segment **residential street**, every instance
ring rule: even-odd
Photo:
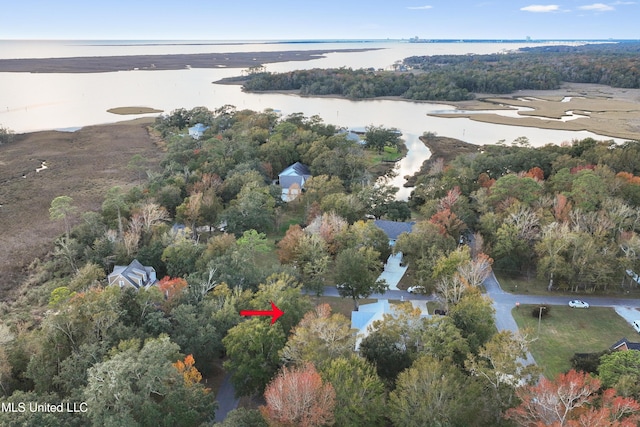
[[[499,330],[510,330],[515,332],[519,329],[510,311],[518,304],[529,304],[567,305],[570,300],[578,299],[588,302],[591,306],[600,307],[616,307],[628,309],[640,309],[640,299],[630,299],[609,297],[576,295],[575,297],[570,296],[544,295],[531,295],[513,294],[503,291],[493,273],[484,282],[487,294],[494,302],[496,325]],[[412,294],[402,290],[390,290],[383,294],[374,294],[369,297],[379,299],[408,300],[436,300],[433,295]],[[336,287],[327,286],[324,290],[324,296],[339,296]],[[628,320],[634,311],[624,310],[617,310],[618,314],[625,313],[624,318]],[[640,319],[640,310],[636,318]]]

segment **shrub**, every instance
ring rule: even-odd
[[[536,318],[540,317],[545,318],[550,315],[551,307],[547,305],[536,305],[532,310],[531,315],[532,313],[532,317]]]

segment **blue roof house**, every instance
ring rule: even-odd
[[[402,233],[410,233],[415,225],[415,222],[403,222],[384,220],[375,220],[374,223],[377,227],[383,230],[389,239],[390,246],[393,246],[398,238]]]
[[[351,328],[356,330],[356,336],[355,351],[359,351],[360,344],[365,337],[369,335],[373,326],[374,322],[383,320],[385,315],[391,315],[395,317],[397,314],[396,309],[385,299],[381,299],[374,303],[360,305],[359,310],[351,312]],[[426,318],[430,317],[426,308],[426,304],[421,309],[422,314],[419,316],[422,318]]]
[[[197,123],[197,124],[189,128],[188,129],[189,134],[192,138],[197,140],[201,138],[206,130],[210,128],[207,126],[201,123]]]

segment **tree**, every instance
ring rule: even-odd
[[[465,364],[466,368],[472,375],[476,376],[489,392],[485,396],[491,404],[487,405],[487,409],[494,408],[493,415],[496,423],[499,423],[505,410],[514,405],[516,388],[526,383],[532,378],[537,378],[540,370],[534,365],[525,365],[527,354],[527,343],[525,337],[521,335],[515,335],[510,331],[501,331],[492,336],[488,342],[481,347],[477,355],[470,354]]]
[[[189,238],[184,237],[180,237],[172,244],[166,247],[162,253],[161,259],[166,265],[167,273],[173,277],[185,277],[196,270],[196,263],[204,248]]]
[[[333,424],[333,411],[335,404],[335,391],[330,383],[323,383],[321,376],[316,372],[314,365],[310,363],[300,368],[290,368],[284,367],[276,377],[267,387],[264,394],[266,405],[260,408],[262,413],[270,426],[287,427],[311,427],[329,425]]]
[[[352,223],[363,217],[365,210],[360,200],[354,194],[337,193],[333,193],[325,196],[320,204],[322,211],[335,213],[349,222]]]
[[[391,387],[399,373],[410,366],[417,357],[423,331],[423,324],[420,318],[420,310],[412,308],[411,304],[406,303],[399,307],[394,315],[385,314],[382,320],[374,322],[367,336],[362,339],[358,350],[362,356],[375,366],[378,374]]]
[[[273,274],[266,279],[265,282],[260,284],[251,302],[252,309],[263,310],[271,307],[271,301],[285,313],[277,321],[282,328],[285,334],[289,334],[293,327],[299,323],[305,314],[313,307],[308,296],[302,294],[302,285],[296,281],[294,277],[285,273]]]
[[[338,286],[338,291],[341,297],[348,297],[353,300],[355,310],[358,311],[358,299],[365,298],[374,293],[383,293],[389,288],[384,280],[377,280],[381,270],[381,263],[379,260],[379,253],[371,248],[365,247],[359,248],[348,248],[339,253],[336,259],[335,269]]]
[[[478,387],[453,366],[428,356],[422,356],[410,368],[399,374],[395,390],[390,393],[389,400],[389,417],[395,426],[401,427],[484,425],[482,417],[480,391]]]
[[[71,215],[76,212],[76,208],[73,204],[73,199],[68,196],[58,196],[52,200],[51,204],[49,209],[50,219],[54,221],[62,220],[64,224],[66,238],[69,239],[70,231],[70,227]]]
[[[385,400],[386,394],[384,384],[379,378],[373,365],[362,358],[352,354],[346,357],[335,358],[329,361],[329,365],[323,370],[322,375],[324,379],[333,385],[336,395],[336,401],[340,403],[334,408],[335,425],[347,427],[372,426],[383,426],[385,422]]]
[[[222,355],[223,351],[221,340],[221,334],[216,328],[210,312],[204,309],[201,302],[200,305],[183,304],[179,305],[172,310],[169,317],[171,325],[170,333],[174,342],[180,346],[180,350],[186,354],[192,354],[197,362],[197,368],[206,374],[210,374],[213,369],[213,364],[216,359]]]
[[[159,289],[164,296],[166,300],[170,302],[179,297],[186,289],[188,285],[187,281],[182,278],[173,278],[166,276],[160,280],[157,285]]]
[[[223,213],[223,217],[227,224],[228,230],[238,235],[247,230],[254,229],[260,232],[270,230],[273,226],[274,216],[275,200],[269,191],[268,187],[254,182],[250,182],[242,187],[236,199],[232,201],[230,207]]]
[[[375,126],[371,125],[366,128],[366,132],[364,138],[366,142],[366,146],[369,148],[376,149],[380,154],[386,146],[397,147],[400,142],[400,134],[397,129],[391,128],[388,129],[381,126]]]
[[[508,174],[499,178],[491,188],[489,202],[496,206],[500,203],[505,201],[510,198],[518,200],[527,205],[532,204],[542,194],[542,185],[534,179],[529,177],[522,177],[512,174]]]
[[[538,384],[517,388],[516,395],[522,401],[517,407],[507,410],[505,418],[515,421],[518,425],[527,426],[536,426],[540,425],[561,427],[566,426],[576,427],[583,426],[594,427],[606,425],[608,426],[629,427],[635,426],[640,420],[640,405],[635,400],[616,396],[615,390],[610,389],[598,394],[601,384],[599,380],[586,373],[571,370],[565,374],[559,374],[553,382],[543,377]]]
[[[462,368],[469,352],[469,346],[467,340],[462,336],[461,332],[455,325],[448,315],[443,317],[433,317],[425,322],[425,327],[421,337],[422,343],[422,353],[447,363],[453,363]]]
[[[462,336],[468,341],[471,353],[476,354],[480,348],[487,342],[496,331],[494,316],[494,309],[491,300],[481,295],[478,289],[474,289],[466,292],[457,304],[451,308],[449,315],[458,329],[460,329]]]
[[[269,427],[259,410],[253,409],[238,408],[229,412],[223,422],[214,424],[214,427]]]
[[[337,240],[340,235],[348,229],[348,223],[346,220],[335,213],[331,212],[332,213],[325,213],[313,219],[304,230],[306,233],[320,236],[326,243],[328,251],[331,255],[335,255],[340,250],[340,245]]]
[[[5,385],[7,381],[11,376],[11,366],[7,356],[6,349],[11,341],[13,341],[14,337],[9,328],[9,327],[1,323],[0,324],[0,388],[3,394],[7,394],[7,389]]]
[[[351,329],[350,320],[339,313],[331,314],[331,307],[327,304],[322,304],[306,314],[292,332],[282,352],[282,359],[287,363],[293,363],[300,366],[306,362],[310,362],[320,367],[339,357],[346,357],[352,353],[355,345],[355,337]]]
[[[286,338],[279,321],[272,325],[262,319],[252,318],[241,323],[230,329],[222,341],[229,359],[224,363],[224,367],[231,372],[231,381],[235,388],[236,396],[249,396],[262,393],[269,382],[278,369],[280,360],[279,353],[285,344]]]
[[[395,187],[385,184],[377,184],[362,187],[357,193],[357,197],[361,200],[364,205],[367,214],[373,215],[378,219],[388,214],[393,203],[396,202],[395,196],[399,189]],[[394,205],[396,209],[402,209],[395,205]]]
[[[570,196],[574,203],[574,206],[585,211],[595,211],[601,204],[608,192],[605,183],[601,177],[593,171],[588,169],[582,169],[577,175],[573,181]]]
[[[14,136],[13,131],[8,128],[0,126],[0,145],[6,144],[12,142],[14,138]]]
[[[640,397],[640,352],[636,351],[615,351],[611,353],[603,355],[600,359],[600,363],[598,367],[598,376],[602,382],[604,387],[611,387],[626,396],[632,395],[636,399]]]
[[[199,425],[211,416],[215,407],[213,396],[201,384],[185,382],[183,375],[172,363],[178,359],[178,346],[170,342],[168,336],[150,339],[140,349],[137,341],[123,342],[110,358],[90,368],[88,372],[88,383],[83,395],[90,409],[88,415],[94,425],[157,425],[160,419],[163,425],[186,426]]]
[[[357,221],[350,226],[339,238],[342,247],[369,247],[378,252],[380,261],[385,262],[391,253],[391,248],[389,244],[389,239],[385,232],[372,221]]]

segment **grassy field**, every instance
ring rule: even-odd
[[[541,320],[539,337],[530,344],[530,350],[538,365],[542,366],[546,377],[551,378],[571,368],[570,360],[574,353],[585,353],[598,352],[606,349],[623,337],[636,338],[637,334],[627,322],[615,313],[614,309],[608,308],[573,309],[566,306],[553,306],[549,316]],[[534,306],[528,305],[523,305],[518,309],[513,309],[512,313],[520,329],[529,327],[533,332],[533,337],[537,337],[538,319],[533,317],[531,313]]]

